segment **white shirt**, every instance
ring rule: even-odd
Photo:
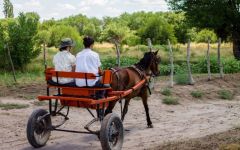
[[[101,65],[100,59],[98,53],[95,52],[88,48],[83,50],[77,54],[76,59],[76,72],[91,73],[96,74],[94,75],[98,76],[99,68]],[[76,85],[80,87],[87,86],[86,84],[86,80],[84,79],[76,79]],[[97,79],[88,79],[87,82],[88,86],[94,86],[95,84],[99,79],[99,77],[95,78]]]
[[[72,66],[74,66],[76,62],[76,60],[75,56],[70,53],[69,51],[65,50],[61,51],[60,51],[54,56],[53,61],[53,63],[55,67],[55,71],[59,71],[72,72]],[[72,82],[74,82],[74,79],[72,78],[58,78],[59,85],[60,84],[64,84]],[[55,82],[57,82],[56,76],[51,79]]]

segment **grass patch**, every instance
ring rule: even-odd
[[[231,91],[227,90],[220,90],[218,93],[220,98],[226,100],[232,100],[234,97],[233,93]]]
[[[191,94],[191,96],[195,98],[199,98],[199,99],[203,97],[204,94],[202,94],[204,93],[198,90],[195,91],[192,91]]]
[[[172,94],[172,93],[171,89],[167,88],[164,88],[161,92],[161,94],[167,96],[171,96]]]
[[[176,74],[174,79],[176,83],[176,84],[181,85],[188,85],[189,83],[188,75],[185,73],[180,73]]]
[[[170,105],[175,105],[179,104],[178,99],[173,97],[165,97],[162,102],[165,104]]]
[[[0,103],[0,108],[4,110],[19,109],[27,108],[30,106],[26,104],[21,104],[9,103],[5,103],[7,104]]]

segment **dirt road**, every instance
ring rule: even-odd
[[[125,119],[124,126],[127,131],[125,131],[125,138],[123,148],[125,150],[156,149],[160,146],[170,142],[179,141],[187,141],[192,139],[227,131],[231,129],[240,127],[240,100],[237,92],[233,101],[220,100],[213,94],[206,94],[203,99],[199,100],[190,97],[189,91],[202,88],[204,89],[206,93],[211,89],[213,91],[219,88],[227,87],[231,89],[238,87],[228,82],[221,83],[222,87],[218,85],[219,81],[217,79],[214,83],[206,87],[209,82],[205,82],[194,86],[178,86],[173,89],[174,93],[174,96],[179,98],[180,105],[170,106],[161,103],[164,96],[159,93],[160,88],[156,88],[154,94],[149,97],[149,104],[150,114],[154,127],[155,128],[147,128],[144,109],[141,100],[132,100],[129,107],[129,111]],[[40,107],[33,104],[33,100],[27,100],[10,97],[1,97],[0,102],[5,103],[20,103],[31,105],[28,109],[0,110],[0,150],[32,150],[26,139],[26,124],[29,116],[33,110]],[[50,139],[45,147],[40,150],[64,150],[69,149],[73,150],[82,149],[100,149],[101,147],[98,138],[93,135],[85,135],[59,132],[55,131],[52,134]],[[74,108],[70,110],[70,120],[62,127],[77,130],[82,130],[87,121],[91,121],[91,117],[86,110]],[[155,87],[166,86],[165,83],[158,83]],[[116,106],[115,112],[119,113],[119,106]],[[40,106],[43,108],[47,108],[47,106]],[[213,149],[210,145],[209,149]]]

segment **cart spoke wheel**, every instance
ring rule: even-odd
[[[124,132],[123,125],[121,120],[118,116],[118,115],[111,113],[112,114],[108,114],[104,119],[101,126],[100,135],[100,139],[102,147],[103,150],[119,150],[121,149],[123,144]]]
[[[29,118],[27,126],[27,138],[29,142],[33,147],[38,148],[44,146],[47,142],[49,138],[51,133],[50,129],[51,125],[51,120],[50,115],[46,115],[49,113],[45,110],[41,109],[36,109]]]

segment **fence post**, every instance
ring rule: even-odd
[[[115,40],[114,39],[115,48],[116,46],[117,56],[117,64],[119,68],[120,66],[120,50],[118,42]]]
[[[219,38],[218,43],[218,67],[219,65],[220,78],[223,78],[224,75],[223,70],[223,66],[221,62],[220,47],[221,49],[221,38]]]
[[[44,63],[45,71],[47,69],[47,65],[46,56],[46,45],[44,41],[43,48],[43,53],[44,51],[43,55]]]
[[[193,85],[194,83],[193,77],[192,76],[190,62],[190,39],[188,39],[187,52],[187,59],[188,73],[189,84]]]
[[[171,65],[171,69],[170,80],[170,87],[173,87],[173,83],[174,85],[173,81],[174,67],[173,60],[173,56],[172,47],[169,39],[168,39],[169,53],[170,61]]]
[[[7,49],[8,53],[9,60],[11,65],[12,73],[13,73],[14,81],[17,82],[16,77],[15,70],[11,56],[10,50],[8,44],[6,44],[5,47]]]
[[[208,43],[207,56],[207,63],[208,77],[208,81],[212,80],[211,79],[211,74],[210,65],[211,67],[210,60],[210,53],[209,55],[210,51],[210,38],[208,38]]]
[[[153,46],[152,48],[152,43],[150,38],[147,38],[148,45],[150,53],[151,51],[152,53]]]

